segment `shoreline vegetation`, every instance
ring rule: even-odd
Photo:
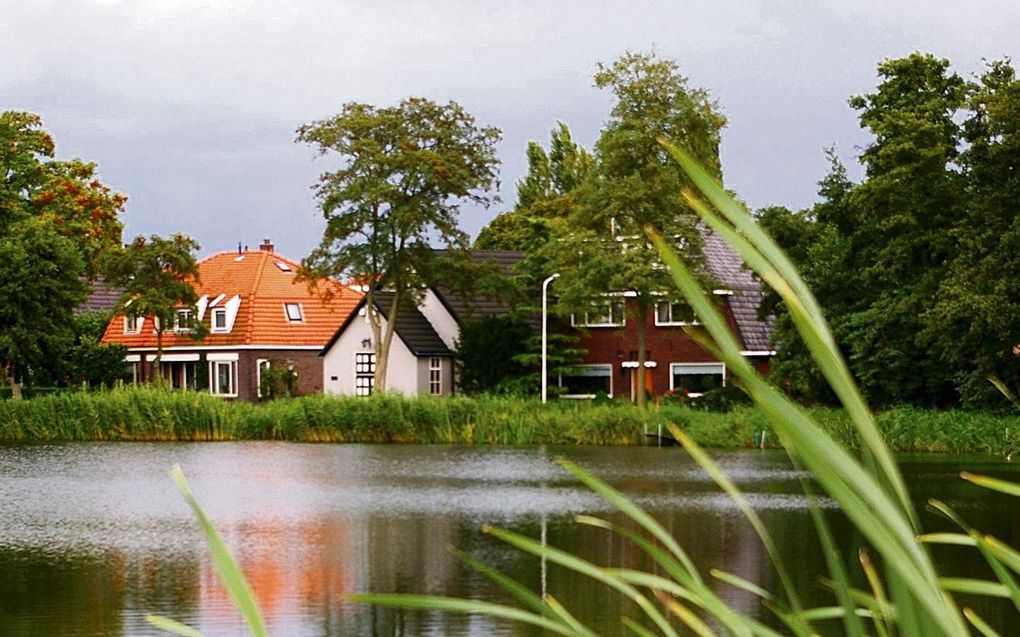
[[[302,442],[500,445],[637,445],[650,443],[645,434],[675,424],[701,446],[715,448],[752,448],[763,430],[768,448],[779,444],[766,415],[755,406],[739,405],[726,412],[712,412],[680,405],[661,405],[642,410],[627,402],[553,401],[543,406],[537,399],[492,396],[429,398],[394,395],[360,397],[305,396],[257,404],[225,400],[205,394],[148,387],[131,387],[107,391],[66,393],[20,401],[0,400],[0,442],[112,441],[216,441],[271,440]],[[896,452],[973,453],[1008,454],[1020,447],[1020,416],[1006,413],[897,407],[876,414],[878,426],[889,447]],[[855,447],[855,431],[846,416],[836,409],[812,408],[810,413],[825,430],[846,447]]]

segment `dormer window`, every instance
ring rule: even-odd
[[[192,327],[193,315],[192,310],[188,309],[179,309],[176,314],[174,328],[174,332],[186,332],[191,331]]]
[[[136,334],[140,332],[143,320],[142,317],[129,315],[125,315],[124,320],[124,334]]]
[[[223,332],[227,331],[227,312],[226,308],[214,308],[212,311],[212,332]]]
[[[299,322],[303,321],[303,315],[301,305],[297,303],[285,303],[284,306],[286,316],[288,321],[293,322]]]

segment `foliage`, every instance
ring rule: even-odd
[[[557,235],[559,226],[578,208],[574,192],[592,172],[595,163],[592,155],[573,140],[566,124],[560,121],[550,134],[550,149],[548,154],[538,142],[529,142],[527,147],[528,173],[517,185],[517,199],[513,211],[502,213],[492,220],[479,234],[474,244],[476,249],[497,250],[518,250],[532,253]]]
[[[656,250],[644,239],[643,228],[651,224],[683,247],[684,258],[694,265],[700,264],[702,239],[696,215],[676,194],[691,182],[656,140],[661,135],[678,140],[693,150],[700,161],[719,176],[719,138],[725,119],[705,89],[691,88],[674,61],[659,59],[653,54],[627,53],[610,65],[599,65],[595,78],[595,86],[612,91],[616,101],[597,142],[595,167],[575,192],[579,207],[566,219],[563,235],[544,247],[550,271],[563,274],[556,284],[557,309],[572,314],[592,307],[593,300],[627,291],[633,293],[632,306],[638,327],[638,369],[643,374],[646,355],[645,339],[647,318],[662,294],[671,289],[668,273],[662,268]],[[644,403],[644,392],[638,392],[638,404]]]
[[[948,61],[917,53],[879,64],[880,83],[875,91],[849,100],[874,139],[861,156],[866,175],[860,184],[851,183],[832,153],[833,168],[820,185],[821,202],[806,212],[782,214],[774,210],[760,212],[760,220],[789,254],[822,304],[835,338],[869,401],[877,406],[908,404],[946,406],[963,399],[971,404],[992,404],[994,396],[983,377],[1001,377],[1013,390],[1020,389],[1020,363],[1013,348],[1020,340],[1020,286],[1017,282],[1020,227],[1015,213],[1018,203],[1016,113],[1020,113],[1018,84],[1009,62],[992,62],[977,84],[968,82],[950,70]],[[774,297],[762,310],[776,310],[774,375],[796,395],[808,400],[831,402],[834,397],[797,338],[795,326]]]
[[[298,376],[297,371],[286,360],[279,358],[271,358],[267,367],[261,368],[260,373],[260,397],[265,400],[271,400],[293,396],[297,390]]]
[[[74,342],[68,351],[62,366],[62,380],[71,386],[112,387],[117,381],[124,380],[127,371],[124,360],[128,349],[120,344],[104,344],[100,342],[106,326],[111,318],[111,312],[92,312],[77,314],[74,319]]]
[[[465,322],[461,325],[456,354],[460,390],[468,394],[498,392],[526,374],[528,370],[513,357],[524,349],[533,331],[529,325],[504,316]]]
[[[9,111],[0,113],[0,288],[3,298],[18,301],[4,304],[0,311],[0,371],[10,379],[15,396],[20,394],[20,381],[30,369],[55,360],[71,339],[73,310],[87,295],[87,282],[96,275],[103,254],[121,242],[121,225],[117,217],[124,207],[125,197],[112,191],[97,179],[95,165],[77,160],[59,161],[54,159],[55,145],[38,115]]]
[[[192,284],[198,280],[199,273],[193,252],[199,249],[199,244],[193,239],[181,234],[175,234],[170,239],[153,235],[147,240],[139,235],[127,246],[110,254],[105,261],[108,285],[123,288],[123,292],[117,303],[116,312],[135,319],[147,317],[153,320],[157,338],[157,354],[153,364],[158,370],[163,349],[164,336],[168,331],[187,330],[192,339],[201,340],[207,331],[203,323],[197,320],[197,308],[198,296]],[[184,325],[180,325],[178,310],[189,310],[191,319]]]
[[[451,248],[465,249],[468,240],[456,223],[461,201],[487,206],[493,201],[498,162],[494,149],[501,136],[497,128],[477,126],[474,117],[453,101],[443,106],[422,98],[409,98],[390,108],[352,102],[344,105],[339,115],[299,127],[297,140],[315,146],[320,155],[339,156],[341,168],[322,174],[314,190],[327,224],[321,244],[303,261],[303,274],[312,279],[332,277],[361,281],[368,288],[366,304],[374,336],[373,343],[376,355],[375,390],[385,391],[388,356],[397,314],[402,304],[414,303],[423,289],[432,282],[433,258],[432,241],[438,241]],[[377,289],[390,291],[393,296],[384,321],[373,295]]]

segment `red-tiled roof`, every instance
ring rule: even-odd
[[[209,332],[203,341],[195,343],[187,334],[166,331],[163,336],[163,347],[186,346],[264,345],[321,346],[325,344],[344,321],[362,296],[361,292],[333,281],[320,282],[314,290],[309,290],[307,283],[294,281],[298,263],[270,251],[219,252],[199,262],[199,281],[194,285],[198,295],[207,297],[209,303],[224,295],[215,307],[222,307],[237,295],[241,299],[231,332],[225,333]],[[103,343],[120,343],[130,347],[156,347],[156,335],[150,318],[146,318],[138,334],[124,334],[124,316],[117,316],[109,324],[103,338]],[[285,308],[286,303],[297,303],[301,306],[302,321],[288,321]],[[212,313],[211,307],[205,311],[203,322],[209,327]],[[332,298],[323,301],[321,294],[324,290],[332,292]]]

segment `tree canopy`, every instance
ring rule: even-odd
[[[363,283],[367,290],[367,311],[373,331],[376,362],[374,383],[377,391],[385,391],[388,354],[398,311],[402,304],[415,301],[432,276],[434,257],[432,241],[440,242],[457,254],[467,247],[467,235],[458,227],[458,213],[463,202],[486,206],[494,202],[498,163],[494,148],[501,136],[499,129],[477,125],[475,118],[454,102],[438,104],[423,98],[409,98],[392,107],[378,107],[361,103],[346,103],[338,115],[299,127],[297,141],[313,145],[319,153],[340,159],[340,168],[323,173],[313,190],[328,225],[319,246],[303,261],[303,274],[309,278],[340,277]],[[374,303],[374,290],[385,289],[394,294],[385,322]]]
[[[55,160],[55,141],[42,127],[42,120],[35,114],[10,111],[0,114],[0,290],[5,301],[0,308],[0,366],[13,384],[15,396],[20,396],[19,383],[29,369],[59,357],[73,339],[73,310],[88,296],[88,282],[96,276],[105,253],[119,245],[121,240],[121,224],[118,217],[127,199],[97,180],[95,165],[77,160]]]
[[[983,377],[994,376],[1020,391],[1020,371],[1014,346],[1020,342],[1019,221],[1020,197],[1018,119],[1020,112],[1020,86],[1008,61],[992,62],[977,82],[970,82],[951,70],[948,60],[918,53],[899,59],[883,61],[878,67],[880,81],[874,92],[849,99],[873,140],[859,156],[866,173],[861,183],[851,183],[839,162],[820,184],[821,203],[802,213],[760,212],[761,221],[794,257],[827,314],[833,332],[870,403],[881,406],[902,403],[942,406],[959,402],[988,402],[994,389]],[[773,371],[785,384],[808,399],[823,400],[829,396],[780,307],[775,335],[779,352]]]

